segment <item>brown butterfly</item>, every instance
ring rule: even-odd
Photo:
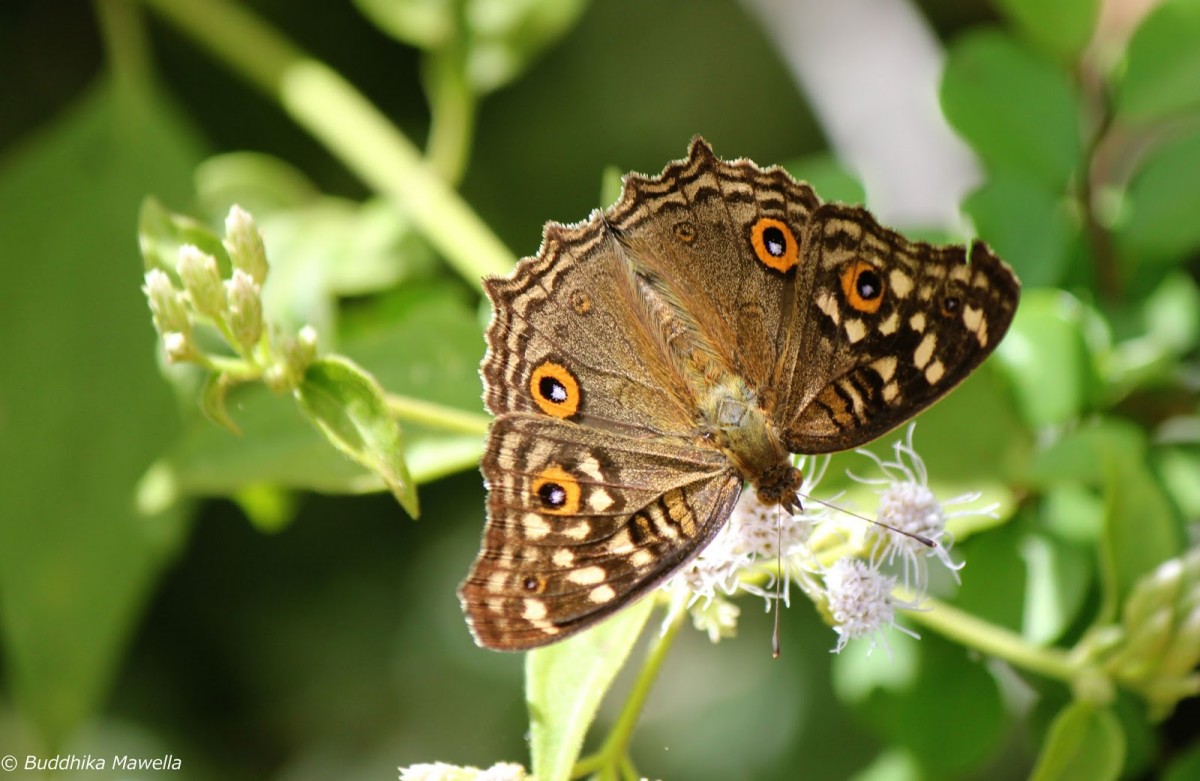
[[[1019,281],[986,245],[934,247],[880,226],[865,208],[822,203],[811,188],[777,167],[761,169],[749,160],[721,161],[703,139],[695,138],[686,159],[670,163],[659,177],[627,176],[619,202],[576,225],[547,224],[538,255],[523,259],[509,277],[484,281],[494,308],[482,368],[487,406],[494,415],[481,468],[490,491],[481,551],[459,592],[475,640],[490,649],[519,650],[543,645],[585,628],[646,594],[698,554],[726,522],[746,481],[764,502],[794,510],[801,479],[788,454],[818,454],[858,447],[903,423],[950,391],[990,354],[1007,330],[1019,300]]]

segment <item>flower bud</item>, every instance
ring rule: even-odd
[[[192,344],[189,336],[179,332],[168,332],[163,335],[163,342],[168,363],[176,363],[188,360],[192,357]]]
[[[232,278],[224,283],[228,305],[227,321],[240,349],[248,353],[257,345],[263,334],[263,322],[261,296],[261,289],[246,271],[239,268],[234,270]]]
[[[191,334],[191,324],[182,295],[173,285],[169,276],[163,270],[155,268],[145,274],[145,283],[142,289],[147,298],[156,330],[163,337],[172,332],[187,335]]]
[[[258,230],[251,215],[235,203],[230,209],[225,221],[226,234],[223,244],[229,254],[234,267],[247,273],[256,284],[261,285],[265,281],[269,267],[261,234]]]
[[[217,320],[224,314],[226,307],[226,299],[217,264],[216,259],[193,245],[184,245],[180,248],[177,271],[196,311],[205,316]]]

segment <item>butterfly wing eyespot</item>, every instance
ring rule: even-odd
[[[785,273],[795,267],[798,261],[798,244],[794,234],[786,223],[777,219],[764,217],[757,220],[751,227],[751,242],[756,258],[764,265],[778,272]]]
[[[954,293],[947,293],[942,298],[940,302],[940,309],[942,314],[949,318],[957,317],[962,312],[963,301],[962,297]]]
[[[569,301],[572,308],[578,315],[583,316],[589,314],[592,310],[593,303],[591,297],[585,292],[581,290],[576,290],[569,296]]]
[[[575,376],[564,365],[547,359],[537,366],[530,375],[529,387],[530,393],[535,403],[542,412],[554,417],[564,419],[571,418],[579,411],[582,399],[580,385]]]
[[[675,224],[673,227],[674,234],[678,240],[686,244],[692,243],[696,237],[696,230],[693,224],[687,221],[682,221]]]
[[[529,574],[524,577],[521,583],[521,587],[527,592],[534,594],[540,594],[545,590],[547,583],[547,578],[543,575]]]
[[[846,302],[853,310],[866,314],[873,314],[878,311],[883,301],[885,290],[884,278],[875,266],[864,260],[857,260],[846,265],[841,274],[841,283]]]
[[[559,515],[574,515],[580,511],[581,488],[577,480],[560,466],[550,466],[539,472],[533,481],[531,490],[544,512]]]

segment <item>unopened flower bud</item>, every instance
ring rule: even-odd
[[[290,363],[302,374],[316,357],[318,336],[316,330],[310,325],[305,325],[299,331],[297,337],[291,346],[290,354],[288,358]]]
[[[155,327],[162,338],[171,332],[190,335],[191,326],[186,307],[181,294],[173,285],[170,278],[163,270],[155,268],[145,274],[145,283],[142,289],[146,296],[151,310]]]
[[[205,316],[217,320],[224,314],[226,306],[225,293],[220,276],[216,259],[193,245],[184,245],[180,248],[177,270],[180,277],[196,311]]]
[[[192,345],[189,336],[179,332],[168,332],[163,335],[163,342],[167,359],[171,363],[176,363],[188,360],[192,355]]]
[[[239,268],[234,270],[231,279],[225,282],[225,290],[228,303],[227,320],[239,347],[245,351],[250,351],[257,345],[262,336],[263,328],[261,289],[246,271]]]
[[[230,209],[225,221],[226,234],[223,244],[229,254],[234,267],[247,273],[253,281],[260,285],[266,280],[268,266],[262,237],[255,224],[251,215],[235,203]]]

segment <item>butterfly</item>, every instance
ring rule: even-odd
[[[618,203],[572,226],[548,222],[538,254],[522,260],[508,277],[484,280],[493,308],[481,370],[486,407],[494,414],[481,466],[489,493],[481,550],[458,593],[476,642],[498,650],[523,650],[553,642],[595,624],[655,588],[698,554],[724,525],[746,484],[765,503],[794,511],[802,479],[789,454],[821,454],[859,447],[903,423],[948,393],[990,354],[1009,327],[1019,299],[1019,281],[984,243],[940,247],[911,240],[881,225],[862,207],[822,202],[811,188],[777,167],[760,168],[749,160],[723,161],[697,136],[686,158],[667,165],[659,176],[628,175]]]

